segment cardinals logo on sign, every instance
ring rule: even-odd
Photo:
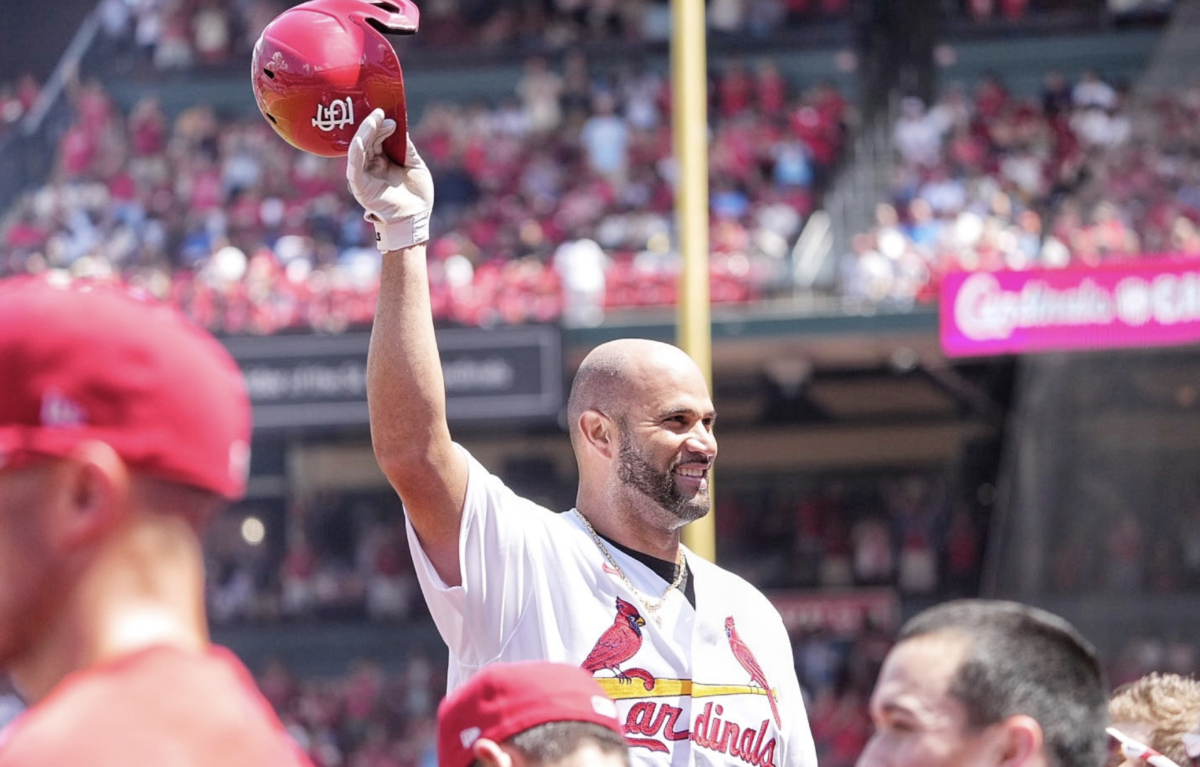
[[[319,130],[328,132],[340,129],[354,124],[354,113],[353,102],[350,97],[340,100],[335,100],[328,106],[317,104],[317,116],[312,119],[312,125]]]

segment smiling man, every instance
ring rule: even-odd
[[[1106,756],[1107,695],[1103,674],[1091,646],[1064,619],[1018,603],[982,600],[958,600],[933,607],[910,620],[902,629],[897,642],[885,660],[869,705],[875,731],[860,757],[856,767],[1102,767]]]
[[[575,509],[558,514],[518,496],[451,439],[446,418],[443,378],[433,329],[425,254],[433,181],[411,142],[404,168],[390,161],[380,147],[396,127],[376,112],[361,124],[348,156],[349,185],[376,229],[383,258],[380,292],[368,362],[368,393],[374,449],[381,467],[403,501],[419,579],[433,618],[450,650],[449,685],[452,690],[489,663],[544,659],[584,666],[616,701],[634,761],[651,764],[815,767],[815,753],[794,668],[789,638],[778,612],[763,595],[744,580],[685,550],[679,529],[710,511],[709,476],[716,456],[715,411],[704,376],[690,357],[672,345],[639,339],[612,341],[592,350],[579,367],[568,402],[569,431],[580,475]]]

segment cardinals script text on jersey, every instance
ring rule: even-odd
[[[631,748],[667,753],[669,743],[688,739],[698,747],[721,753],[761,767],[775,766],[776,732],[782,724],[776,703],[776,691],[772,690],[752,652],[736,633],[734,618],[728,615],[725,624],[731,653],[751,677],[752,685],[705,685],[682,679],[657,679],[646,669],[624,664],[635,657],[643,644],[642,628],[646,623],[634,604],[617,596],[615,619],[597,641],[581,666],[594,673],[612,672],[613,676],[600,679],[609,695],[618,701],[633,699],[638,700],[626,709],[625,732]],[[775,731],[765,719],[756,727],[721,718],[726,713],[724,704],[707,700],[688,729],[688,719],[682,706],[644,699],[649,696],[676,698],[687,696],[693,700],[759,693],[767,698],[775,721]]]
[[[610,553],[638,592],[633,592],[606,560],[575,514],[557,514],[517,496],[472,458],[460,533],[462,586],[448,587],[440,580],[410,527],[409,536],[418,576],[432,615],[450,651],[448,682],[451,690],[481,667],[492,662],[540,659],[577,664],[592,672],[619,707],[636,766],[816,767],[815,752],[793,664],[790,640],[777,611],[763,595],[739,577],[686,552],[695,590],[695,609],[677,589],[667,595],[657,613],[662,622],[648,619],[641,600],[660,596],[667,584],[646,565],[614,548]]]

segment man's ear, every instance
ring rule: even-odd
[[[93,541],[121,520],[126,512],[130,487],[130,478],[127,465],[109,444],[95,440],[86,440],[75,447],[66,458],[64,474],[61,480],[64,484],[62,497],[63,507],[56,531],[64,545],[71,548]]]
[[[472,746],[472,750],[476,759],[486,767],[514,767],[514,761],[512,755],[499,744],[492,740],[485,738],[478,738]]]
[[[1046,763],[1044,751],[1044,733],[1039,723],[1032,717],[1022,714],[1011,716],[999,723],[1001,767],[1040,767]]]
[[[615,455],[616,447],[614,438],[615,430],[613,421],[598,410],[591,409],[583,412],[580,417],[580,431],[585,443],[606,458],[611,458]]]

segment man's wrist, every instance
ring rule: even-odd
[[[386,222],[381,219],[375,214],[369,212],[364,216],[375,228],[377,248],[383,253],[398,250],[428,241],[429,237],[429,225],[430,211],[424,211],[419,214],[402,219],[398,221]]]

